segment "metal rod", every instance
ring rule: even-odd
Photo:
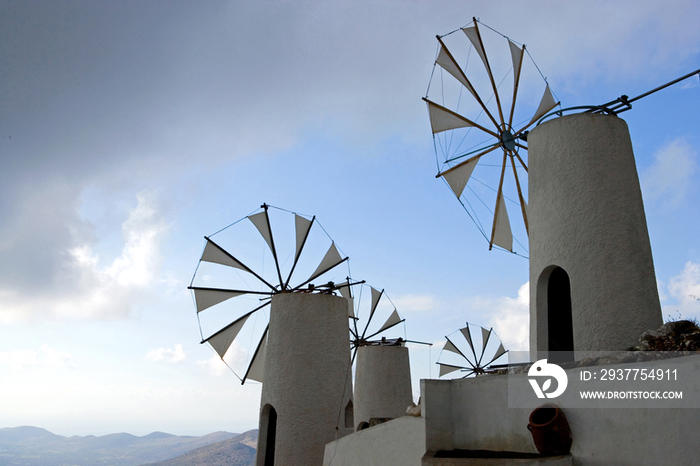
[[[663,89],[674,84],[690,77],[696,74],[700,74],[700,69],[698,69],[677,79],[656,88],[638,96],[628,100],[630,103],[646,96]]]

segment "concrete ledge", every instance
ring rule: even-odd
[[[423,457],[421,461],[421,466],[476,466],[480,465],[489,466],[530,465],[563,466],[573,466],[573,459],[571,455],[554,456],[546,457],[539,455],[530,453],[510,452],[499,452],[479,450],[474,451],[470,450],[455,450],[453,451],[428,451]]]

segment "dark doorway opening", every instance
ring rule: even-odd
[[[261,415],[260,429],[258,441],[258,449],[256,462],[257,466],[274,466],[275,456],[276,425],[277,417],[276,411],[271,405],[267,404],[263,408]]]
[[[265,458],[265,466],[274,466],[275,447],[276,427],[277,414],[274,408],[270,407],[269,415],[268,420],[266,445]]]
[[[574,347],[570,281],[567,273],[560,266],[551,272],[548,280],[547,293],[547,304],[548,340],[549,362],[557,363],[574,361]]]

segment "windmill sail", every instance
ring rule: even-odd
[[[210,288],[204,288],[190,287],[190,289],[194,290],[196,307],[198,313],[210,307],[225,301],[231,298],[249,293],[241,290],[226,290]]]
[[[486,329],[482,327],[481,329],[482,335],[482,352],[485,350],[488,343],[489,338],[491,334],[491,330],[486,330]]]
[[[478,162],[480,157],[476,157],[462,165],[455,167],[454,170],[445,171],[442,175],[458,198],[460,197],[470,178],[472,173]]]
[[[488,61],[486,57],[485,52],[482,46],[481,41],[478,30],[475,25],[468,27],[462,28],[462,30],[469,39],[482,61],[485,66],[489,69],[488,65]]]
[[[469,327],[468,323],[465,328],[460,329],[461,332],[467,341],[470,347],[473,348],[473,344]]]
[[[390,316],[384,324],[377,333],[379,333],[392,327],[404,321],[399,315],[396,309],[394,309],[394,310]]]
[[[488,365],[495,361],[502,356],[508,351],[504,348],[502,343],[500,343],[498,349],[492,358],[486,365]]]
[[[269,222],[268,212],[264,211],[257,214],[251,215],[247,217],[254,225],[267,243],[271,251],[275,250]]]
[[[444,69],[463,85],[464,85],[471,94],[477,97],[476,93],[471,84],[460,67],[456,62],[451,54],[441,41],[440,51],[436,63]]]
[[[513,65],[514,86],[517,87],[519,79],[523,56],[524,45],[522,49],[515,44],[509,39],[508,41],[511,54]]]
[[[295,223],[296,243],[295,264],[298,260],[309,234],[312,225],[315,219],[315,217],[312,218],[312,220],[308,220],[300,216],[295,214]]]
[[[340,292],[342,297],[348,300],[348,316],[351,318],[355,318],[354,307],[354,299],[351,291],[349,282],[345,281],[347,282],[340,284],[338,288]]]
[[[296,247],[294,262],[288,276],[283,288],[286,289],[290,282],[291,278],[307,239],[311,228],[315,219],[315,215],[310,221],[294,213],[295,221]]]
[[[514,161],[513,174],[517,195],[525,228],[524,233],[518,224],[511,225],[503,202],[499,198],[504,195],[511,199],[515,198],[510,181],[504,186],[503,169],[497,190],[490,173],[492,156],[483,157],[496,149],[502,149],[506,158],[517,159],[527,173],[527,167],[521,156],[527,148],[525,131],[558,105],[545,78],[545,89],[536,112],[519,124],[521,115],[516,115],[516,102],[523,99],[519,95],[522,82],[526,82],[533,74],[525,59],[527,49],[489,27],[482,28],[482,23],[475,18],[467,26],[436,37],[439,44],[434,66],[438,73],[433,73],[424,100],[427,104],[439,172],[437,176],[443,178],[486,239],[491,250],[494,244],[513,253],[521,254],[512,247],[527,249],[524,241],[516,241],[520,235],[527,235],[529,231],[523,192]],[[487,28],[501,36],[507,44],[507,49],[494,49],[502,59],[492,60],[494,52],[488,48]],[[487,202],[483,197],[492,195],[475,184],[480,183],[498,194]],[[453,55],[460,41],[466,56]],[[501,99],[507,96],[503,91],[508,90],[511,98],[506,109]],[[473,101],[479,105],[464,105],[464,100]],[[493,125],[486,122],[481,116],[488,117]],[[505,78],[512,71],[512,82]],[[490,96],[486,103],[480,96]],[[489,232],[484,231],[487,224],[491,227]],[[447,38],[454,33],[459,37]],[[516,129],[514,125],[526,125]],[[464,161],[454,165],[459,159]],[[503,168],[507,166],[504,158]]]
[[[202,341],[201,343],[208,342],[222,359],[251,314],[258,310],[256,309],[244,315],[219,331]]]
[[[437,363],[440,365],[440,369],[439,376],[442,377],[442,376],[458,370],[465,369],[465,368],[457,366],[447,365],[449,364]]]
[[[446,337],[447,341],[443,349],[460,355],[464,357],[467,359],[463,354],[454,344],[450,339]]]
[[[558,102],[556,102],[552,94],[548,84],[547,83],[544,93],[537,110],[535,114],[526,127],[518,131],[519,133],[534,123],[558,105]]]
[[[423,100],[428,104],[429,114],[433,134],[434,134],[453,129],[468,127],[474,127],[482,129],[485,131],[490,132],[478,124],[442,106],[424,98]]]
[[[268,205],[263,204],[264,211],[257,214],[251,215],[247,218],[252,222],[268,244],[273,256],[277,270],[280,286],[280,287],[284,287],[278,260],[277,259],[277,254],[267,211]]]
[[[274,290],[276,288],[269,283],[232,255],[226,251],[208,237],[205,237],[206,243],[204,251],[200,260],[204,261],[237,268],[247,272],[253,275],[270,288]]]
[[[494,221],[494,225],[492,239],[492,243],[504,249],[512,252],[512,247],[513,237],[503,194],[499,198],[497,212]]]
[[[247,267],[226,251],[215,243],[209,238],[205,236],[206,242],[205,248],[201,257],[201,261],[216,263],[222,265],[234,267],[245,271],[249,271],[249,268]]]
[[[343,259],[340,255],[334,243],[332,243],[326,254],[319,265],[315,271],[308,280],[304,283],[302,285],[306,284],[328,271],[335,267],[347,259],[348,258]]]
[[[266,355],[267,340],[269,325],[264,332],[263,336],[255,352],[250,365],[242,381],[242,385],[247,379],[255,380],[263,384],[264,380],[264,367]]]

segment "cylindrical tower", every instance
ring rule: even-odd
[[[358,431],[375,423],[405,415],[406,410],[413,401],[412,395],[408,347],[396,345],[369,345],[358,347],[356,356],[357,360],[355,381],[354,404],[355,408],[354,413],[355,426]]]
[[[657,328],[663,323],[641,192],[629,132],[625,121],[615,116],[583,113],[548,120],[532,130],[528,136],[529,180],[530,304],[530,347],[533,358],[546,357],[548,351],[592,351],[625,350],[634,345],[644,331]]]
[[[275,466],[322,465],[325,444],[352,432],[352,382],[347,304],[346,299],[328,294],[304,293],[279,293],[272,297],[269,330],[266,350],[256,466]]]

